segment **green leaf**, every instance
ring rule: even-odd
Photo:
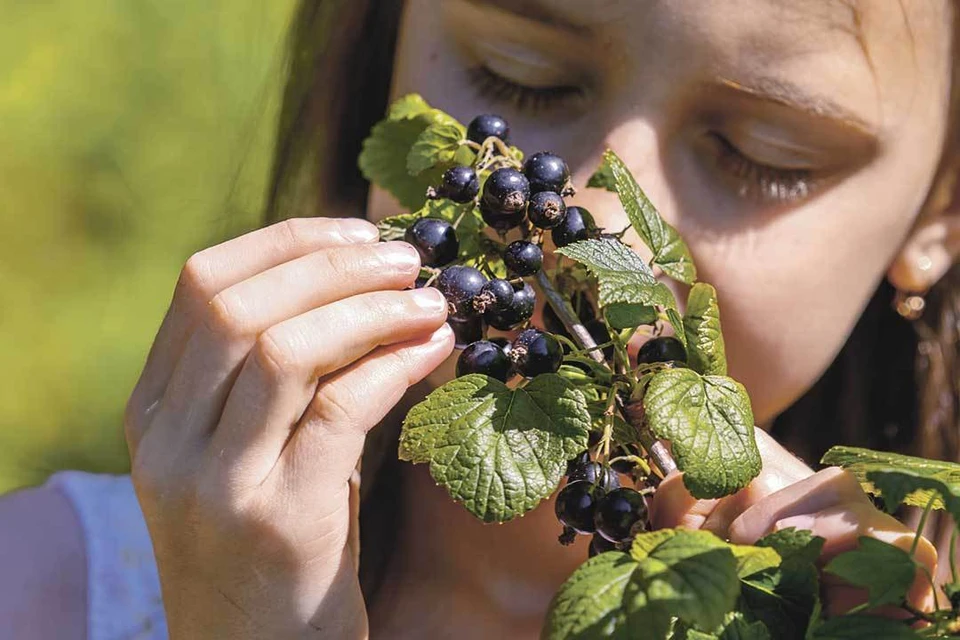
[[[591,176],[586,184],[587,188],[597,188],[604,189],[611,192],[617,193],[617,185],[609,164],[605,160]]]
[[[503,522],[529,511],[555,490],[565,470],[567,461],[586,449],[590,418],[583,394],[556,374],[540,375],[522,388],[512,389],[494,379],[474,374],[453,380],[435,390],[409,412],[404,422],[400,438],[399,454],[402,459],[418,463],[430,463],[431,476],[473,514],[486,522]]]
[[[654,607],[697,627],[711,629],[719,626],[727,613],[734,607],[739,591],[736,560],[730,546],[711,533],[704,531],[672,529],[637,535],[631,548],[631,554],[638,564],[631,582],[636,585],[637,595],[628,606],[628,610]]]
[[[683,330],[687,338],[688,362],[693,369],[704,375],[718,375],[723,376],[727,374],[727,366],[724,339],[722,333],[716,292],[713,286],[701,282],[693,285],[689,293],[686,310],[683,320]]]
[[[922,637],[916,633],[902,622],[892,619],[868,615],[852,615],[831,618],[818,626],[810,636],[811,640],[917,640]]]
[[[685,350],[688,349],[688,342],[684,327],[682,318],[677,310],[673,308],[667,308],[665,311],[668,321],[674,329],[675,335],[683,345]]]
[[[860,537],[858,548],[838,555],[826,566],[824,570],[855,586],[868,589],[868,605],[872,607],[903,602],[916,576],[917,565],[911,556],[905,551],[897,547],[871,537]]]
[[[619,552],[606,552],[598,555],[581,565],[563,585],[554,597],[547,615],[547,621],[542,634],[543,640],[591,640],[597,638],[607,638],[617,640],[629,640],[642,637],[656,639],[665,637],[670,623],[670,617],[664,614],[640,610],[630,611],[625,601],[628,586],[638,564],[630,555]]]
[[[645,325],[653,325],[658,318],[658,313],[656,308],[648,305],[628,303],[617,303],[607,306],[604,310],[604,314],[609,325],[614,329],[618,330],[629,329]]]
[[[730,378],[718,376],[702,376],[691,369],[666,369],[656,373],[650,381],[643,401],[648,425],[656,436],[670,440],[678,467],[684,472],[684,483],[693,496],[699,498],[716,498],[731,494],[745,487],[761,470],[761,461],[755,439],[753,414],[748,396],[743,386]]]
[[[933,497],[933,509],[947,509],[960,526],[960,464],[859,448],[838,446],[829,450],[820,461],[824,464],[840,466],[855,474],[866,491],[883,497],[886,509],[892,513],[902,504],[924,508]]]
[[[805,531],[788,528],[766,536],[757,542],[757,548],[768,548],[777,552],[781,559],[779,566],[772,566],[745,575],[741,573],[742,582],[740,608],[765,624],[773,636],[779,640],[798,640],[804,638],[810,621],[818,617],[819,607],[819,573],[816,565],[824,540]]]
[[[726,616],[726,620],[721,627],[713,632],[709,633],[693,629],[684,628],[670,640],[771,640],[770,633],[762,622],[748,622],[740,612],[731,612]]]
[[[609,171],[622,205],[634,229],[654,254],[653,260],[668,276],[687,284],[692,284],[696,279],[696,269],[688,248],[676,229],[663,220],[659,213],[646,196],[622,160],[610,149],[604,153],[604,165],[599,172]]]
[[[656,279],[648,266],[634,251],[617,240],[609,239],[588,239],[571,244],[556,251],[560,254],[566,256],[584,265],[598,279],[599,303],[602,307],[618,303],[642,304],[647,306],[656,305],[676,309],[676,302],[670,289]]]
[[[407,170],[407,156],[424,131],[432,125],[460,126],[455,119],[441,111],[430,107],[419,95],[411,94],[400,99],[391,106],[385,119],[376,124],[363,144],[358,163],[362,173],[367,180],[387,190],[407,209],[414,212],[423,205],[427,188],[439,180],[441,171],[425,172],[418,176],[411,176]]]
[[[781,556],[773,548],[744,545],[730,545],[737,561],[737,571],[738,577],[743,578],[765,571],[779,567],[782,561]]]
[[[408,173],[412,176],[418,175],[424,171],[441,164],[452,164],[465,136],[465,129],[458,123],[437,123],[429,126],[421,133],[411,148],[406,159]]]

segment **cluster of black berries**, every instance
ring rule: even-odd
[[[571,544],[577,534],[593,534],[589,550],[590,557],[603,552],[625,547],[635,535],[645,530],[647,521],[647,510],[644,496],[632,487],[621,486],[615,466],[592,461],[588,451],[584,451],[580,456],[569,463],[567,471],[568,483],[558,494],[555,504],[555,512],[564,529],[560,537],[561,544]]]
[[[445,220],[426,218],[419,220],[408,228],[404,239],[419,250],[423,266],[442,269],[432,282],[446,297],[449,307],[448,321],[455,331],[458,347],[465,348],[458,363],[458,375],[481,373],[505,381],[516,373],[528,377],[557,371],[562,360],[562,347],[554,336],[534,329],[526,329],[511,344],[501,338],[483,340],[485,325],[506,332],[526,324],[532,316],[536,300],[534,289],[523,278],[534,276],[543,268],[543,234],[549,229],[554,245],[561,247],[593,236],[599,232],[590,213],[583,208],[565,205],[564,197],[573,194],[568,166],[562,158],[549,152],[540,152],[529,157],[520,170],[511,166],[496,167],[487,177],[482,189],[480,177],[474,167],[457,165],[444,172],[440,185],[428,189],[427,198],[445,198],[461,204],[475,203],[484,221],[503,238],[513,229],[520,229],[522,237],[502,247],[502,258],[510,279],[488,278],[479,270],[470,266],[454,264],[461,247],[454,226]],[[467,138],[484,150],[508,140],[509,124],[499,116],[487,114],[476,117],[468,126]]]

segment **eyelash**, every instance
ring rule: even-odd
[[[572,85],[561,85],[546,87],[532,87],[520,84],[497,73],[484,65],[479,65],[468,70],[468,78],[481,98],[510,105],[522,112],[536,113],[561,107],[572,101],[584,98],[586,94],[582,88]]]
[[[787,203],[803,199],[810,195],[816,185],[813,174],[810,170],[781,168],[759,163],[747,156],[722,135],[712,132],[708,135],[712,140],[716,149],[716,162],[718,167],[739,182],[738,192],[740,196],[754,199],[762,202]]]

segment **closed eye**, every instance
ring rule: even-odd
[[[587,97],[584,88],[573,85],[557,85],[537,87],[522,84],[498,74],[483,64],[468,69],[468,78],[480,97],[489,101],[509,105],[520,111],[534,114],[549,110],[574,107]]]

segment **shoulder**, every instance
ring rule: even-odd
[[[69,638],[86,638],[86,561],[83,533],[76,513],[67,497],[53,486],[46,486],[18,491],[0,499],[0,564],[3,568],[0,578],[0,618],[13,637],[22,639],[63,638],[65,629],[75,630]]]

